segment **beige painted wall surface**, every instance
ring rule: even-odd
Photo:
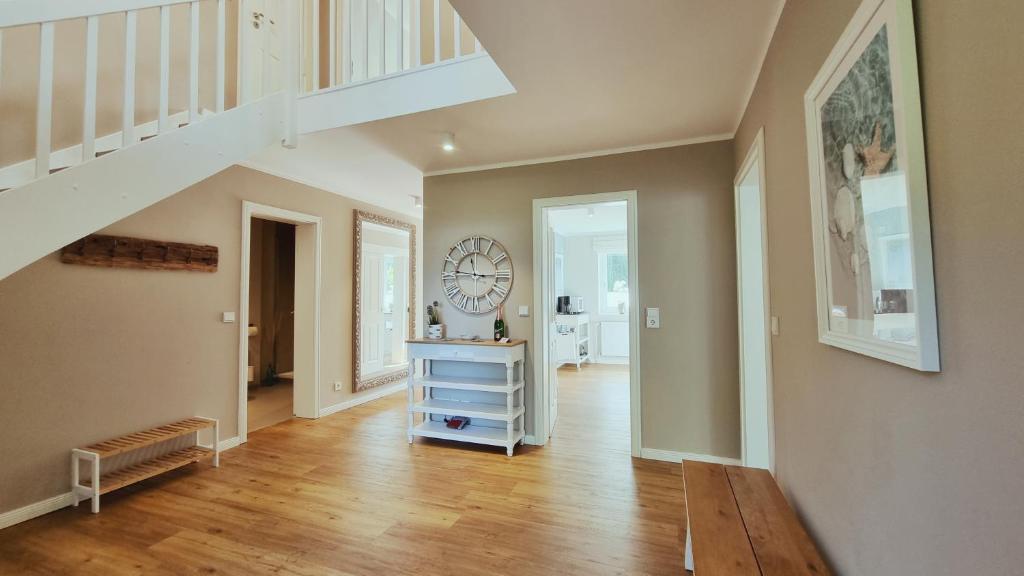
[[[1019,62],[1024,46],[1019,24],[1024,20],[1024,4],[1010,1],[915,2],[922,87],[942,365],[942,374],[925,374],[817,343],[803,94],[860,2],[856,0],[825,2],[789,0],[736,140],[735,159],[741,162],[759,126],[766,127],[767,199],[773,313],[781,317],[782,334],[773,340],[778,479],[839,574],[1016,574],[1024,563],[1022,520],[1024,511],[1024,394],[1021,389],[1024,284],[1021,177],[1024,172],[1024,71]]]
[[[324,220],[321,331],[321,407],[351,399],[352,209],[377,211],[365,204],[245,168],[233,167],[104,230],[108,233],[174,241],[214,244],[220,248],[220,269],[214,273],[125,270],[64,265],[52,254],[0,282],[0,359],[4,397],[0,405],[0,462],[0,513],[68,491],[68,454],[71,447],[197,414],[221,418],[223,439],[236,435],[238,391],[238,324],[221,323],[221,311],[239,311],[242,199],[321,216]],[[335,380],[343,381],[342,393],[333,390]]]
[[[643,441],[644,447],[738,457],[740,452],[739,437],[735,261],[732,188],[733,155],[731,142],[713,143],[489,171],[431,177],[424,180],[424,280],[426,301],[442,301],[442,315],[450,335],[469,334],[489,335],[493,327],[493,314],[481,317],[462,314],[446,301],[440,288],[440,268],[443,257],[455,242],[471,234],[489,235],[503,244],[512,256],[515,270],[514,286],[505,306],[511,336],[531,339],[527,356],[534,358],[533,335],[533,292],[532,199],[629,190],[638,192],[640,305],[661,307],[661,330],[641,329],[640,345],[643,401]],[[515,314],[520,304],[530,305],[531,316],[523,319]],[[532,410],[528,415],[528,431],[532,432]],[[532,398],[532,382],[528,382],[527,398]]]

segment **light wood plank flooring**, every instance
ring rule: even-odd
[[[251,434],[248,444],[222,454],[221,468],[190,467],[105,496],[100,515],[89,515],[87,506],[70,508],[0,531],[0,574],[182,574],[389,575],[496,574],[523,575],[683,574],[684,505],[680,467],[674,464],[634,460],[629,457],[628,374],[624,367],[590,365],[561,371],[561,407],[555,436],[547,448],[521,447],[508,459],[503,450],[418,439],[414,447],[406,444],[404,394],[398,394],[316,421],[296,419]]]
[[[254,386],[249,388],[248,411],[248,432],[251,433],[269,426],[283,422],[292,418],[294,413],[293,406],[293,381],[289,379],[283,379],[271,386]]]

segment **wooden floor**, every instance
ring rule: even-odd
[[[247,406],[248,432],[250,433],[293,418],[293,380],[280,380],[271,386],[250,386]]]
[[[547,447],[519,447],[512,459],[503,450],[420,439],[412,447],[406,443],[404,394],[399,394],[315,421],[297,419],[253,433],[247,444],[223,454],[220,469],[194,466],[104,496],[100,515],[89,515],[87,506],[70,508],[0,531],[0,574],[181,574],[390,575],[495,574],[524,575],[683,574],[684,509],[681,472],[678,464],[633,460],[629,457],[628,374],[625,367],[591,366],[561,370],[560,412],[555,437]]]

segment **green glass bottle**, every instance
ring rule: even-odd
[[[506,325],[503,316],[503,305],[498,305],[496,317],[494,324],[494,340],[498,341],[506,336],[507,332]]]

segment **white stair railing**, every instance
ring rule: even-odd
[[[299,0],[301,4],[302,34],[301,93],[307,94],[399,74],[414,70],[481,55],[486,52],[471,31],[472,45],[467,49],[464,45],[464,24],[457,11],[450,7],[449,0],[327,0],[327,39],[321,39],[321,0]],[[422,34],[429,34],[432,39],[431,59],[426,61],[421,49]],[[321,79],[321,56],[326,56],[328,77]],[[424,21],[421,12],[423,3],[431,7],[429,20]],[[450,11],[451,27],[445,26],[441,19]]]
[[[156,134],[165,134],[187,124],[198,122],[206,116],[200,111],[200,4],[216,3],[216,45],[215,113],[225,111],[226,53],[226,0],[4,0],[0,5],[0,34],[7,28],[30,25],[39,26],[39,56],[36,116],[35,154],[33,159],[0,168],[0,190],[16,187],[46,176],[55,171],[94,159],[99,155],[136,144],[143,137],[153,136],[136,124],[136,76],[138,17],[140,11],[154,8],[159,10],[159,81]],[[85,20],[84,75],[81,143],[69,148],[53,151],[51,135],[54,127],[54,72],[56,58],[82,58],[82,52],[55,53],[55,29],[57,21]],[[120,137],[116,142],[108,137],[97,137],[97,111],[100,104],[97,100],[98,57],[100,42],[100,16],[124,13],[124,44],[122,110]],[[180,42],[183,38],[171,38],[171,8],[185,4],[189,10],[187,87],[188,99],[185,121],[170,109],[171,79],[171,42]],[[0,70],[0,84],[5,81]]]
[[[199,121],[227,110],[227,42],[239,41],[238,61],[230,63],[236,72],[238,106],[285,90],[286,145],[295,145],[296,98],[480,56],[486,53],[446,0],[237,0],[238,15],[226,14],[226,0],[0,0],[0,39],[7,28],[30,25],[39,26],[39,55],[34,158],[6,164],[0,159],[0,191],[20,186],[53,173]],[[81,142],[54,150],[54,66],[68,57],[80,63],[84,52]],[[158,53],[155,127],[136,118],[136,91],[140,12],[151,9],[158,11]],[[124,39],[121,103],[97,101],[101,35],[111,33],[107,24],[100,26],[101,16],[123,13]],[[215,14],[213,110],[200,109],[200,56],[201,8],[215,3]],[[55,52],[57,22],[84,19],[85,39],[83,50]],[[253,40],[264,11],[274,16],[283,45],[269,51],[266,38]],[[99,112],[121,105],[120,131],[97,134]],[[172,71],[172,50],[178,50],[187,45],[187,74]],[[188,9],[187,32],[172,26],[172,10],[181,5]],[[171,93],[187,91],[187,107],[171,110]],[[228,19],[236,15],[238,26],[229,41]],[[321,58],[327,59],[327,77],[321,78]],[[321,38],[321,16],[327,18],[325,38]],[[0,86],[5,82],[4,71],[0,69]],[[426,59],[420,45],[432,53]],[[421,34],[433,41],[423,44]],[[294,79],[273,83],[270,79]],[[250,61],[262,55],[262,62]],[[262,74],[261,81],[251,74]]]

